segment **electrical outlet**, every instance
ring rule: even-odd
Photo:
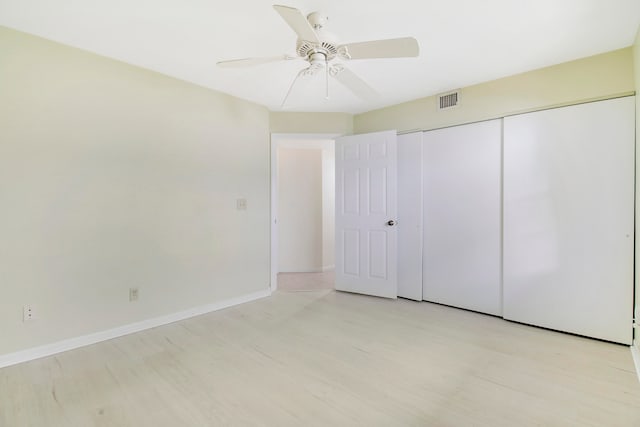
[[[247,199],[244,198],[240,198],[236,200],[236,209],[239,210],[247,210]]]
[[[138,288],[130,288],[129,291],[129,299],[131,302],[136,301],[137,301],[139,296],[139,292]]]
[[[31,321],[35,319],[35,308],[32,304],[28,304],[23,306],[23,322]]]

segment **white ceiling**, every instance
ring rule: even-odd
[[[286,111],[318,111],[358,113],[558,63],[630,46],[640,23],[640,0],[403,0],[385,1],[355,0],[275,0],[281,4],[298,8],[305,14],[319,9],[329,16],[328,30],[336,34],[343,43],[378,39],[414,36],[420,44],[421,52],[419,58],[352,61],[347,65],[381,94],[375,102],[362,101],[333,81],[329,100],[324,100],[322,79],[294,89]],[[296,37],[267,0],[10,0],[0,0],[0,24],[195,83],[264,105],[274,111],[281,111],[280,103],[296,74],[307,63],[294,61],[264,65],[250,69],[223,69],[216,67],[216,61],[248,57],[294,54]]]

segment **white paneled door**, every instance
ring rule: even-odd
[[[634,250],[634,97],[627,97],[508,117],[504,122],[504,318],[512,320],[630,345],[632,339]]]
[[[397,144],[396,131],[381,132],[344,137],[336,139],[336,281],[335,285],[338,290],[391,298],[397,298]]]

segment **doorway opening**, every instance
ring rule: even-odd
[[[335,140],[338,134],[272,134],[271,143],[271,290],[281,289],[295,291],[333,289],[335,260]]]

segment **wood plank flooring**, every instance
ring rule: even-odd
[[[295,292],[314,291],[335,289],[335,271],[327,271],[329,272],[315,273],[278,273],[278,290]]]
[[[628,347],[518,325],[501,319],[427,303],[383,299],[324,290],[312,292],[276,292],[273,297],[38,360],[0,370],[0,427],[54,426],[351,426],[640,426],[640,387]]]

